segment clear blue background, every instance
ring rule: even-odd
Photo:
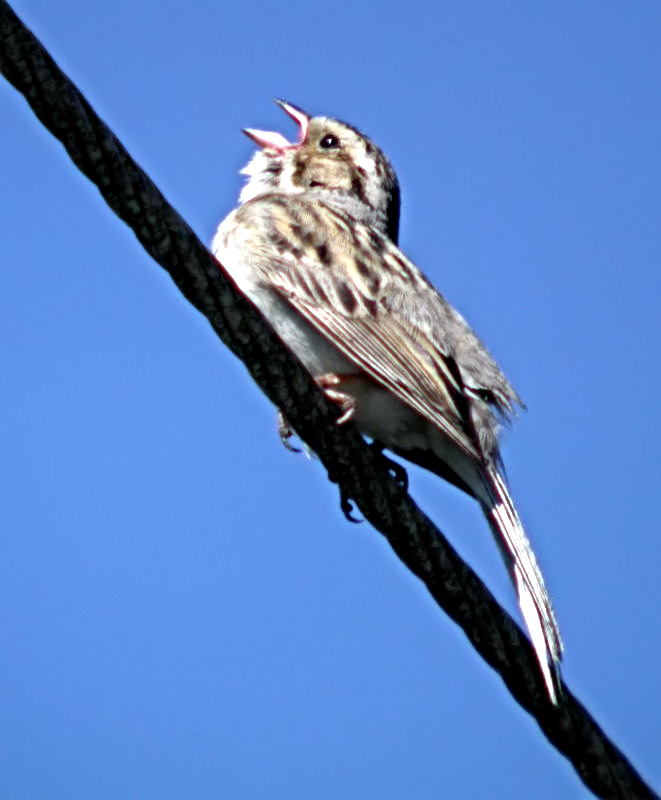
[[[574,773],[374,531],[344,522],[336,494],[319,465],[284,451],[276,436],[274,412],[241,366],[113,215],[12,88],[0,84],[0,795],[4,798],[356,798],[582,798],[589,795]],[[510,480],[552,591],[566,644],[565,678],[650,782],[661,787],[660,581],[660,278],[661,7],[658,2],[575,2],[278,2],[16,0],[13,5],[204,241],[235,203],[252,145],[239,131],[245,125],[296,133],[270,98],[282,96],[310,111],[344,118],[367,132],[391,157],[403,186],[402,246],[475,326],[525,399],[529,409],[504,441]],[[413,472],[412,493],[511,611],[516,603],[486,526],[472,503],[431,476]]]

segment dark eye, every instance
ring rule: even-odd
[[[327,134],[320,140],[319,145],[322,149],[338,149],[340,146],[340,141],[338,137],[332,134]]]

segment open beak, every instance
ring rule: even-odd
[[[300,109],[284,101],[276,99],[275,101],[285,112],[291,118],[296,122],[299,127],[299,141],[295,144],[288,142],[282,134],[275,132],[270,132],[247,128],[242,131],[258,145],[263,148],[274,149],[279,152],[283,152],[285,149],[295,147],[304,141],[307,135],[307,131],[310,118],[307,114]]]

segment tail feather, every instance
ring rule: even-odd
[[[494,466],[487,470],[485,485],[489,500],[488,502],[481,498],[484,511],[508,566],[518,598],[520,608],[531,638],[533,647],[551,700],[556,705],[560,685],[559,668],[563,648],[557,623],[548,592],[531,547],[502,476]]]

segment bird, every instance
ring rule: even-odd
[[[485,346],[463,318],[398,247],[400,189],[396,173],[384,153],[357,128],[333,118],[309,115],[290,102],[275,101],[298,126],[298,139],[291,143],[280,133],[247,128],[243,132],[259,147],[241,173],[248,178],[240,193],[238,206],[219,224],[211,248],[220,265],[255,306],[340,411],[337,424],[353,423],[360,433],[391,452],[434,473],[478,500],[509,571],[550,702],[557,706],[561,693],[560,664],[564,648],[549,593],[506,483],[499,446],[501,424],[510,421],[521,400]],[[284,442],[292,432],[282,415],[279,428]]]

